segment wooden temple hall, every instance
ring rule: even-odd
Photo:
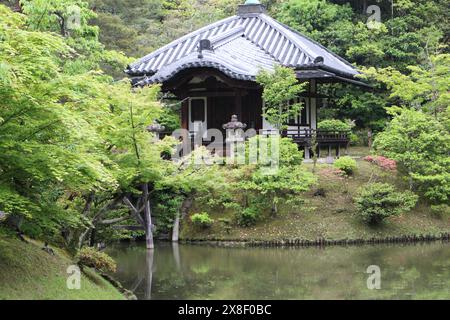
[[[239,7],[236,15],[214,23],[182,37],[131,64],[126,71],[135,86],[143,86],[161,82],[163,92],[169,92],[182,102],[181,115],[182,128],[189,130],[192,135],[201,134],[207,129],[213,128],[223,130],[223,125],[229,122],[232,116],[236,114],[239,121],[246,124],[247,129],[252,128],[265,135],[273,128],[262,116],[262,89],[254,80],[261,69],[273,70],[275,65],[281,65],[294,69],[299,81],[308,82],[308,89],[298,97],[305,107],[295,119],[291,119],[286,130],[281,134],[291,137],[301,148],[305,148],[305,157],[309,157],[311,153],[311,140],[314,135],[319,147],[328,147],[329,153],[334,146],[339,157],[339,149],[348,145],[349,137],[347,132],[325,132],[317,131],[317,110],[320,97],[317,93],[317,88],[321,83],[338,82],[345,82],[357,85],[365,85],[354,78],[359,73],[351,64],[312,40],[268,16],[263,5],[256,0],[248,0]]]

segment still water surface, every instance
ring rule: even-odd
[[[158,244],[154,251],[146,251],[144,244],[122,244],[109,248],[108,253],[116,259],[119,267],[115,276],[126,288],[131,290],[141,299],[450,299],[450,244],[437,242],[430,244],[362,246],[354,247],[300,248],[228,248],[164,243]],[[366,269],[372,265],[380,266],[381,273],[381,290],[368,290]]]

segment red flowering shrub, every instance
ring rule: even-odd
[[[397,165],[396,161],[382,156],[369,156],[371,155],[364,157],[364,160],[374,164],[380,167],[385,170],[389,170],[394,171],[397,169]]]
[[[329,168],[324,168],[320,171],[320,175],[323,176],[330,178],[333,178],[337,177],[342,178],[345,176],[345,172],[337,168],[333,168],[331,167]]]

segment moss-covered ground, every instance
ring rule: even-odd
[[[50,254],[42,250],[43,244],[27,238],[28,243],[21,241],[15,234],[8,230],[0,227],[0,300],[111,300],[124,299],[123,295],[113,286],[92,270],[86,269],[81,277],[81,288],[69,290],[67,286],[67,268],[75,263],[70,255],[64,251],[53,248],[55,255]]]

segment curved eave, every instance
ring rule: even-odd
[[[223,58],[212,53],[203,52],[203,58],[199,59],[197,54],[193,54],[181,60],[174,65],[163,68],[158,72],[151,76],[144,76],[144,78],[135,84],[138,86],[142,86],[155,83],[162,83],[168,81],[184,70],[196,68],[212,68],[220,71],[229,77],[233,79],[247,81],[255,81],[257,72],[246,69],[242,69],[233,65]]]

